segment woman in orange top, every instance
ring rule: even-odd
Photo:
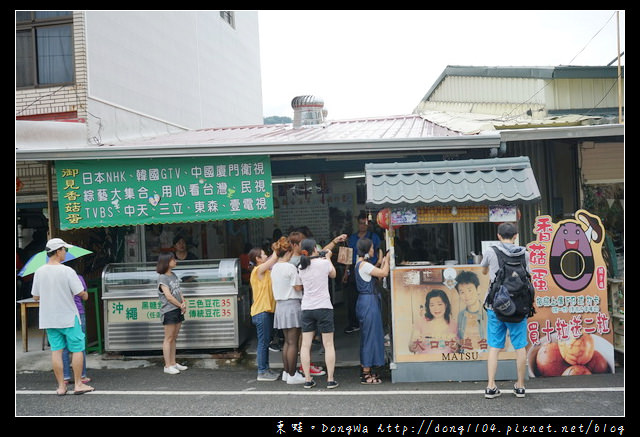
[[[257,351],[258,381],[274,381],[280,375],[269,368],[269,348],[270,337],[273,327],[276,303],[273,295],[271,277],[271,269],[278,259],[275,250],[269,258],[261,248],[253,248],[249,253],[249,259],[254,265],[250,278],[253,302],[250,311],[252,322],[256,327],[257,333]]]

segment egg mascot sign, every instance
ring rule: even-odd
[[[580,209],[575,213],[574,218],[553,223],[550,216],[537,216],[534,229],[537,239],[527,245],[533,282],[536,292],[535,304],[537,309],[536,315],[528,320],[528,331],[530,347],[528,351],[529,375],[533,377],[546,376],[567,376],[580,374],[611,373],[615,371],[611,323],[608,311],[607,284],[607,273],[602,250],[604,239],[604,228],[599,217]]]

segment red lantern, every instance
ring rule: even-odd
[[[385,208],[385,209],[380,210],[377,215],[376,219],[379,226],[384,229],[389,229],[390,221],[390,212],[391,212],[389,208]]]

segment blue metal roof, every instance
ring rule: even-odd
[[[501,205],[530,203],[538,201],[541,197],[528,157],[504,158],[434,162],[395,163],[389,164],[365,164],[367,191],[367,206],[413,206],[474,205],[480,204],[491,205]]]

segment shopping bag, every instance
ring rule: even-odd
[[[346,265],[351,265],[353,261],[353,249],[349,247],[345,246],[343,246],[339,247],[337,262]]]

